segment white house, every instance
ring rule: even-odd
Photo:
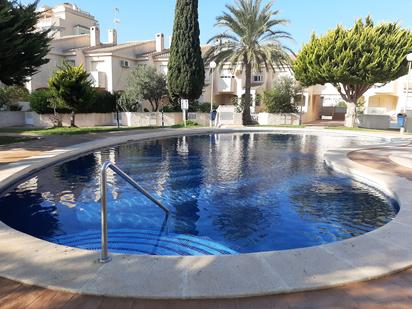
[[[38,73],[32,76],[26,86],[31,91],[48,86],[48,80],[59,66],[66,62],[75,65],[83,65],[86,71],[90,73],[94,86],[112,92],[125,89],[130,68],[137,65],[137,55],[150,52],[161,52],[163,47],[160,43],[164,35],[158,35],[153,40],[130,42],[118,44],[117,39],[117,31],[113,29],[108,29],[108,42],[102,42],[100,28],[94,17],[90,14],[81,10],[74,5],[65,3],[54,8],[44,8],[40,10],[41,17],[37,26],[40,29],[52,29],[53,39],[51,43],[51,49],[47,57],[50,61],[39,69]]]

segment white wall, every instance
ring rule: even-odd
[[[25,114],[26,113],[17,111],[18,112],[2,111],[0,113],[0,127],[22,126],[25,124]]]
[[[390,127],[390,116],[384,115],[363,115],[359,118],[360,124],[359,122],[359,127],[371,129],[389,129]]]
[[[290,113],[286,114],[281,114],[263,113],[259,113],[258,116],[258,121],[259,125],[299,125],[299,115]]]
[[[121,123],[122,126],[137,127],[160,126],[162,126],[162,113],[141,113],[123,112],[125,113],[120,113]],[[170,126],[178,124],[183,122],[183,117],[182,113],[163,113],[163,122],[165,126]]]
[[[110,113],[93,113],[89,114],[75,114],[75,122],[76,126],[81,127],[109,126],[113,125],[113,115]],[[36,113],[32,112],[32,117],[33,121],[32,125],[35,127],[44,128],[48,128],[53,127],[53,120],[52,122],[53,115],[48,115],[46,114],[40,115]],[[61,116],[63,126],[70,126],[70,114],[59,114],[60,118]]]

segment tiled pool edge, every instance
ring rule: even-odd
[[[387,193],[393,193],[401,205],[401,211],[395,220],[382,228],[362,236],[340,242],[317,247],[303,249],[232,256],[192,257],[164,257],[115,255],[112,262],[103,266],[96,262],[98,254],[82,250],[64,247],[45,242],[11,229],[0,223],[0,276],[34,285],[73,292],[100,295],[157,299],[177,299],[228,298],[254,296],[294,292],[338,286],[353,282],[375,278],[401,270],[412,265],[412,239],[412,233],[408,218],[412,219],[411,199],[405,191],[410,182],[367,168],[348,159],[345,151],[329,151],[325,156],[326,163],[335,170],[357,177],[363,182],[371,182]],[[25,168],[10,178],[5,176],[4,169],[0,172],[0,181],[7,177],[7,182],[0,183],[2,187],[14,182],[20,177],[29,172],[65,159],[100,148],[133,140],[168,137],[189,134],[206,134],[211,131],[207,129],[195,130],[168,130],[138,134],[134,136],[114,137],[100,141],[90,142],[51,152],[48,160],[32,158],[27,160],[27,165],[14,164],[16,169]],[[306,130],[295,130],[299,133],[314,132]],[[245,131],[261,131],[248,128]],[[274,129],[273,131],[292,131]],[[244,131],[237,129],[232,132]]]

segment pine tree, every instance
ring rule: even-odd
[[[64,63],[62,67],[57,71],[54,74],[48,81],[50,91],[55,100],[61,103],[65,107],[71,110],[71,127],[75,127],[75,113],[77,112],[92,102],[95,96],[95,90],[93,89],[89,74],[84,70],[83,66],[77,67]]]
[[[397,23],[383,23],[375,26],[370,16],[364,22],[360,18],[351,29],[346,29],[340,26],[319,37],[314,34],[309,42],[302,48],[297,57],[293,67],[296,78],[305,86],[329,83],[333,84],[347,104],[348,108],[345,125],[352,128],[355,123],[356,109],[361,97],[375,84],[379,83],[383,84],[396,79],[407,73],[407,66],[406,55],[412,51],[412,32],[407,29],[402,29]]]
[[[202,94],[205,77],[204,65],[202,57],[199,37],[200,33],[198,18],[198,0],[177,0],[176,4],[174,25],[173,34],[168,67],[168,90],[172,101],[176,101],[181,98],[188,99],[191,101],[197,100]]]
[[[43,58],[48,54],[50,38],[48,37],[49,31],[37,31],[35,27],[38,19],[38,15],[36,9],[38,1],[28,5],[21,4],[16,1],[0,0],[0,81],[6,85],[23,84],[28,78],[36,72],[38,67],[48,62],[48,59]]]

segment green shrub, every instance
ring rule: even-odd
[[[199,104],[198,112],[206,113],[210,113],[210,102],[206,102]],[[217,109],[218,107],[218,105],[214,104],[213,107],[213,109]]]
[[[336,107],[343,108],[347,108],[347,103],[344,101],[340,101],[336,106]]]
[[[87,104],[83,107],[79,109],[80,114],[81,113],[111,113],[116,111],[116,107],[118,95],[117,94],[113,94],[107,91],[100,91],[95,93],[95,97],[91,100],[90,104]]]
[[[35,91],[31,94],[29,98],[31,109],[39,114],[54,114],[54,105],[56,105],[56,111],[59,113],[70,113],[70,110],[66,108],[56,100],[53,96],[50,90],[46,89],[40,89]],[[118,94],[112,94],[106,91],[101,92],[97,92],[95,95],[88,103],[81,106],[78,111],[80,113],[111,113],[116,111],[116,103]]]
[[[30,106],[33,111],[39,114],[51,114],[55,111],[54,110],[52,106],[52,95],[48,89],[39,89],[32,92],[29,98]]]
[[[0,88],[0,110],[19,111],[21,110],[21,108],[17,103],[20,101],[27,101],[28,99],[29,93],[27,89],[21,86],[8,86],[6,87]]]
[[[189,120],[187,120],[186,123],[186,127],[196,127],[200,125],[196,122]],[[185,128],[184,123],[181,123],[171,126],[173,128]]]
[[[271,90],[265,92],[263,98],[263,102],[266,107],[266,111],[270,113],[293,113],[297,112],[297,108],[295,103],[301,98],[302,89],[292,78],[288,77],[283,77],[276,81],[273,86]]]

